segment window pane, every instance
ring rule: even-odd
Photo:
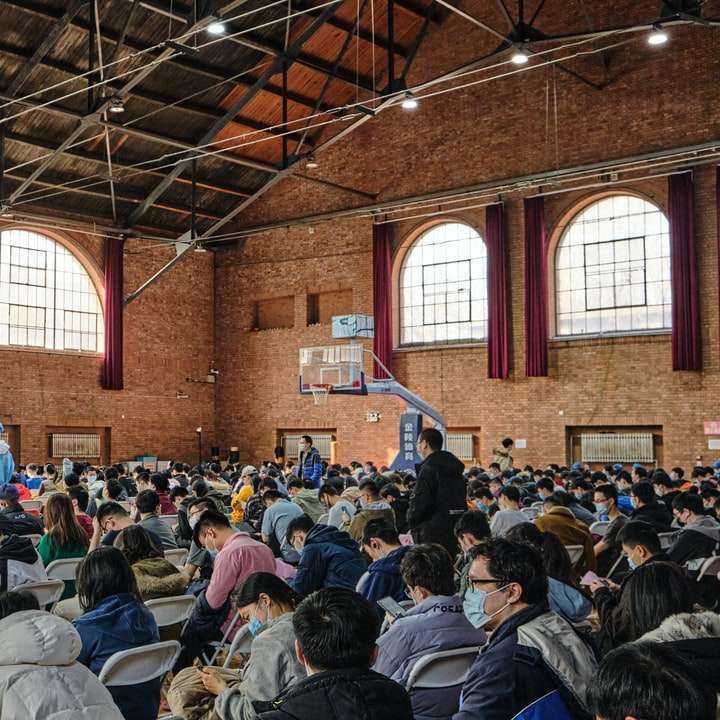
[[[671,319],[669,227],[667,220],[659,209],[643,199],[628,195],[612,195],[587,206],[573,218],[564,230],[556,251],[555,279],[557,308],[556,329],[558,335],[670,328]]]

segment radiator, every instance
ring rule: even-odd
[[[463,461],[470,461],[474,459],[474,434],[461,434],[455,433],[447,435],[447,450]]]
[[[329,460],[331,455],[331,449],[332,435],[328,434],[311,434],[313,441],[313,445],[318,451],[322,459]],[[289,459],[297,459],[299,455],[298,447],[302,434],[296,435],[287,435],[283,436],[283,446],[285,450],[285,456]]]
[[[100,458],[100,435],[93,433],[54,433],[50,435],[51,444],[51,457],[56,458]]]
[[[641,433],[619,433],[581,434],[581,456],[583,461],[600,463],[621,462],[625,463],[630,462],[650,463],[655,461],[654,444],[653,434],[649,432]]]

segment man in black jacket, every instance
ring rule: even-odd
[[[19,493],[14,484],[7,484],[0,487],[0,532],[4,535],[42,535],[44,530],[41,520],[37,517],[25,511],[19,501]]]
[[[296,654],[301,664],[305,666],[308,677],[291,687],[274,700],[253,702],[259,720],[340,720],[346,718],[360,720],[412,720],[413,714],[408,694],[402,686],[370,669],[377,656],[376,640],[380,630],[380,620],[372,605],[363,597],[351,590],[339,588],[327,588],[313,593],[298,606],[293,617]]]
[[[458,551],[457,542],[453,531],[455,523],[466,510],[466,483],[463,475],[464,464],[451,453],[442,450],[443,436],[437,429],[424,429],[419,436],[417,446],[419,454],[423,457],[423,462],[417,466],[417,480],[411,495],[407,516],[408,524],[415,544],[436,543],[443,545],[454,559]]]
[[[672,514],[670,508],[657,500],[654,489],[651,483],[647,481],[641,481],[632,485],[631,492],[631,498],[634,509],[630,520],[642,520],[653,526],[657,533],[671,532]]]
[[[682,565],[692,560],[709,557],[715,554],[720,540],[720,524],[710,516],[705,515],[702,498],[696,493],[683,492],[674,498],[672,505],[674,514],[679,523],[682,523],[682,528],[677,534],[667,552],[670,560]]]

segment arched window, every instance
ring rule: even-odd
[[[405,256],[400,272],[399,283],[400,346],[480,341],[487,338],[487,256],[485,243],[473,228],[461,223],[451,222],[435,226],[423,233],[413,244]]]
[[[659,208],[644,199],[630,195],[610,195],[590,204],[572,218],[562,233],[555,255],[556,336],[640,331],[671,328],[670,246],[668,220]]]
[[[47,237],[32,231],[14,229],[0,232],[0,345],[39,347],[49,349],[99,352],[103,351],[103,316],[101,304],[92,280],[79,260],[65,247]]]

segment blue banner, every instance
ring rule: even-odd
[[[417,442],[419,434],[422,431],[423,417],[420,413],[414,412],[406,412],[400,415],[399,432],[399,451],[390,468],[395,471],[400,470],[410,470],[415,471],[415,465],[421,462],[422,458],[417,454]]]

